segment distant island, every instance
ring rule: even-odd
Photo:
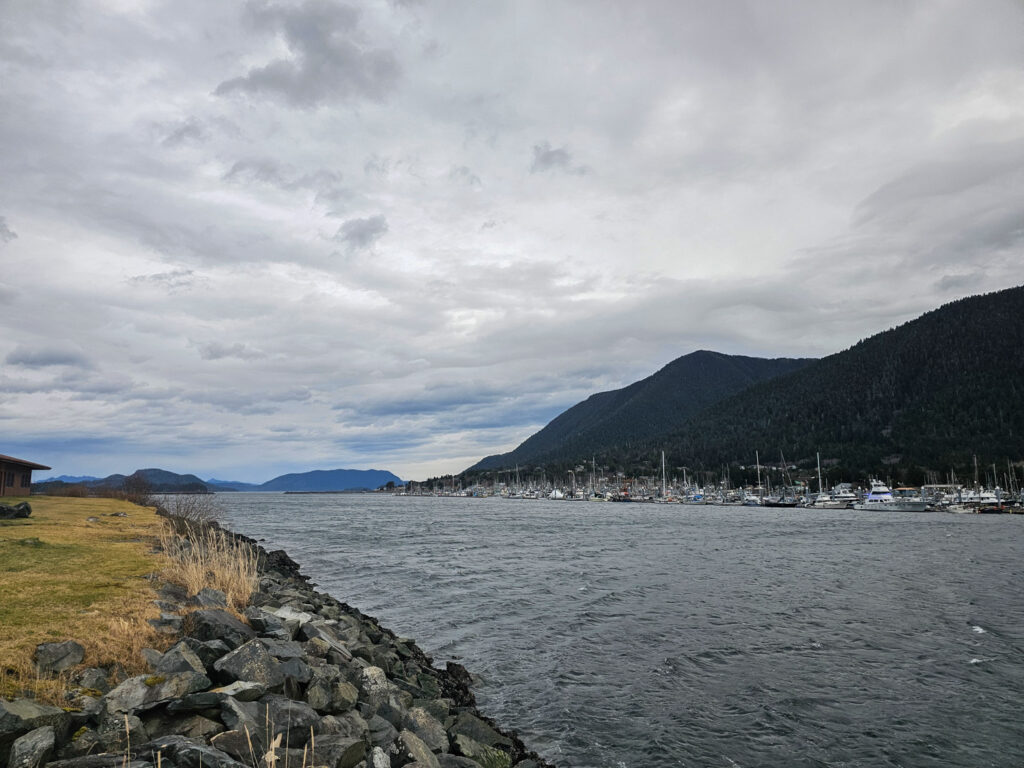
[[[41,480],[32,485],[36,493],[58,494],[77,488],[92,491],[102,490],[117,491],[145,488],[149,493],[277,492],[334,492],[364,490],[389,489],[405,484],[400,478],[389,471],[372,469],[366,470],[349,469],[315,470],[302,473],[291,473],[279,476],[260,484],[214,479],[203,480],[195,474],[179,474],[158,468],[138,469],[130,475],[114,474],[104,478],[65,475]]]

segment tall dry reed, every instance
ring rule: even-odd
[[[168,558],[168,564],[162,574],[165,580],[180,585],[192,595],[207,587],[223,591],[227,597],[229,607],[238,612],[243,611],[258,586],[258,556],[254,548],[227,535],[223,531],[204,525],[176,525],[168,521],[162,528],[160,538],[161,546]]]

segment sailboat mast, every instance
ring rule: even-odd
[[[665,452],[663,451],[661,452],[662,474],[662,498],[667,498],[666,483]]]
[[[755,451],[756,464],[757,468],[757,478],[758,490],[759,498],[763,498],[763,491],[761,483],[760,467],[759,462],[759,456],[758,451]]]
[[[819,484],[819,494],[823,493],[823,492],[820,463],[820,452],[816,452],[817,460],[817,468]]]

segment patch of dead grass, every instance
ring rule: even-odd
[[[162,525],[154,510],[113,499],[42,497],[27,498],[33,509],[30,518],[0,522],[0,696],[19,695],[23,690],[35,691],[45,698],[62,687],[62,680],[44,681],[37,679],[31,657],[38,643],[75,640],[85,647],[85,666],[122,665],[128,674],[144,671],[145,665],[138,651],[144,647],[166,647],[168,639],[156,633],[146,620],[159,616],[151,576],[165,564],[153,548]]]

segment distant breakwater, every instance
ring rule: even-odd
[[[111,685],[112,669],[79,669],[71,675],[66,708],[51,706],[27,699],[0,702],[0,765],[59,768],[196,768],[272,768],[277,765],[342,768],[553,768],[525,746],[516,734],[503,730],[477,710],[468,670],[451,661],[441,670],[413,641],[399,637],[353,607],[315,589],[284,550],[267,552],[253,539],[220,528],[240,546],[253,546],[262,565],[259,585],[241,621],[227,611],[224,593],[207,588],[194,595],[172,584],[159,588],[160,618],[152,622],[160,631],[181,638],[168,652],[145,651],[152,672]],[[72,642],[41,645],[36,657],[43,674],[60,671],[68,658],[81,660]]]

